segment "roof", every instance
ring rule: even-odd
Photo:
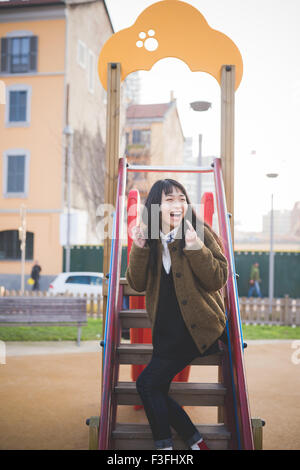
[[[62,5],[76,3],[89,3],[92,1],[98,1],[96,0],[81,0],[83,1],[78,0],[74,0],[74,2],[71,0],[0,0],[0,8],[7,8],[30,7],[38,6],[55,5]],[[112,31],[114,34],[114,29],[108,9],[105,0],[102,0],[106,12],[111,26]]]
[[[71,0],[0,0],[0,8],[9,8],[38,6],[59,5],[69,4],[76,3],[89,3],[92,1],[98,1],[96,0],[74,0],[74,2]],[[114,34],[114,30],[110,16],[105,0],[102,0],[106,12],[113,32]]]
[[[58,4],[80,4],[96,2],[97,0],[0,0],[0,7],[11,8],[15,7],[38,6],[42,6]],[[109,14],[105,0],[102,0],[104,5],[106,11],[109,17]]]
[[[127,119],[134,119],[157,118],[163,118],[166,113],[172,104],[172,101],[167,103],[151,104],[140,104],[130,105],[127,109],[126,115]]]
[[[7,8],[33,6],[41,6],[59,4],[65,4],[65,0],[13,0],[3,1],[4,0],[0,1],[0,8]]]

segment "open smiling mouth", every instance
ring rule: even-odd
[[[182,216],[182,212],[180,211],[174,211],[170,212],[170,218],[173,219],[180,219]]]

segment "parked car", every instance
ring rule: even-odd
[[[67,292],[72,293],[75,295],[79,294],[81,295],[88,294],[86,295],[93,294],[95,295],[100,294],[102,298],[103,291],[102,287],[103,277],[103,273],[93,272],[66,272],[58,274],[56,277],[50,284],[48,289],[48,293],[58,294],[62,294]]]

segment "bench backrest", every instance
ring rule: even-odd
[[[44,297],[36,298],[23,296],[25,297],[4,297],[0,298],[0,323],[24,323],[28,322],[33,323],[76,322],[87,322],[86,307],[86,299],[80,298],[50,298]]]

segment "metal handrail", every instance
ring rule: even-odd
[[[104,337],[103,346],[103,358],[102,363],[103,361],[103,368],[105,361],[106,345],[108,341],[108,323],[106,320],[105,325]],[[108,300],[106,310],[106,317],[104,318],[107,318],[109,314],[110,303],[109,301],[110,297],[110,293],[112,288],[111,279],[113,279],[109,276],[107,295]],[[115,211],[113,214],[113,224],[112,237],[113,241],[115,239],[116,213]],[[109,269],[109,273],[112,272],[113,258],[113,247],[111,250],[110,262]]]
[[[181,172],[188,173],[213,173],[213,170],[211,166],[205,166],[201,167],[195,166],[158,166],[136,165],[131,165],[127,164],[127,171],[130,172],[173,172],[177,173]]]
[[[112,241],[111,252],[111,270],[109,274],[109,292],[105,330],[106,336],[104,343],[105,347],[105,351],[103,365],[103,382],[102,387],[103,391],[101,405],[99,429],[99,450],[108,450],[110,443],[112,421],[112,392],[114,377],[114,358],[116,354],[116,332],[117,308],[119,304],[119,282],[121,265],[122,229],[125,194],[125,183],[126,171],[125,158],[120,158],[119,163],[117,193],[116,212],[114,222],[114,237]]]
[[[229,267],[229,273],[228,280],[225,287],[228,306],[227,311],[230,328],[230,340],[229,347],[231,348],[232,364],[234,374],[235,386],[235,391],[238,402],[238,410],[242,440],[242,448],[245,450],[253,450],[254,446],[247,389],[243,356],[243,349],[242,336],[240,328],[240,324],[238,302],[238,296],[236,282],[236,274],[234,270],[234,262],[231,248],[232,244],[231,235],[227,220],[227,210],[224,186],[221,171],[221,158],[214,158],[214,172],[218,214],[220,231]]]

